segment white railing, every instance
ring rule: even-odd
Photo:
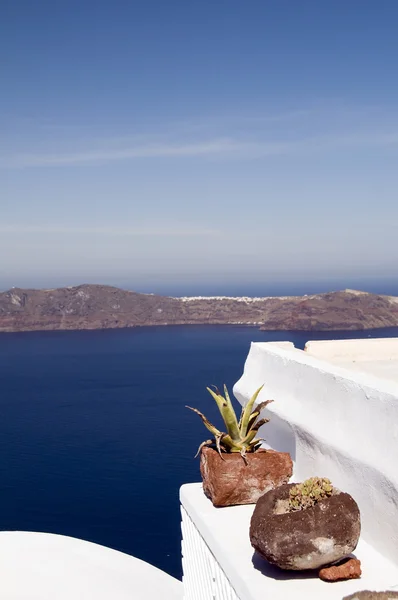
[[[182,522],[181,526],[182,532],[182,554],[183,576],[184,600],[239,600],[230,583],[184,508],[181,507]]]

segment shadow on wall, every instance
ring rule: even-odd
[[[294,431],[290,424],[275,414],[267,410],[264,410],[261,415],[270,419],[270,422],[262,426],[259,431],[259,437],[265,440],[265,447],[268,447],[280,452],[288,452],[290,455],[294,464],[296,461],[296,439]]]

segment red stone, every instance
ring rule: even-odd
[[[260,496],[271,489],[288,482],[292,474],[293,463],[289,454],[268,450],[261,449],[256,452],[247,454],[245,462],[239,453],[223,453],[222,458],[216,450],[205,446],[201,453],[200,467],[203,483],[203,488],[205,493],[217,507],[256,503]]]
[[[351,579],[356,579],[361,577],[361,565],[360,560],[353,558],[344,561],[339,564],[333,566],[321,568],[319,572],[319,576],[323,581],[332,582],[341,581]]]

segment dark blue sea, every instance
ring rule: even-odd
[[[199,408],[212,419],[217,418],[211,398],[205,390],[206,385],[227,383],[229,387],[240,377],[251,341],[290,340],[301,348],[308,339],[359,337],[359,332],[318,333],[262,332],[254,328],[221,326],[188,326],[78,332],[53,332],[0,334],[0,528],[4,530],[27,530],[59,533],[92,541],[129,553],[151,563],[177,577],[181,577],[180,556],[180,524],[178,494],[181,483],[199,481],[199,462],[193,458],[197,448],[207,433],[198,417],[184,407],[189,404]],[[398,337],[398,327],[362,333],[364,337]]]

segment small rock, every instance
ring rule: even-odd
[[[392,591],[376,592],[364,590],[364,591],[357,592],[351,595],[344,597],[343,600],[393,600],[394,598],[398,598],[398,591]]]
[[[327,567],[322,568],[319,572],[319,576],[321,580],[329,582],[333,582],[360,578],[361,574],[361,564],[359,559],[352,558],[333,566]]]

